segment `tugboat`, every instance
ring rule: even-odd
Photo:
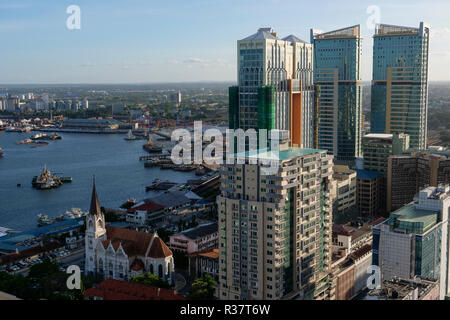
[[[146,142],[143,146],[143,149],[149,153],[158,153],[162,152],[162,147],[157,146],[153,144],[154,137],[151,138],[153,139],[148,139],[147,144]]]
[[[35,176],[32,180],[32,186],[39,190],[46,189],[56,188],[62,185],[61,179],[59,177],[52,175],[51,174],[49,170],[48,171],[45,165],[44,166],[43,170],[39,176]]]

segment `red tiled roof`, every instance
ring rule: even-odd
[[[186,300],[186,298],[175,291],[168,289],[158,288],[135,283],[132,283],[119,280],[110,279],[106,279],[96,287],[85,290],[84,295],[85,299],[92,297],[99,297],[105,300]]]
[[[198,252],[191,255],[192,256],[201,256],[210,258],[214,259],[218,259],[219,255],[219,249],[217,248],[215,248],[209,251],[199,252]]]
[[[148,256],[154,258],[164,258],[173,255],[172,251],[170,250],[161,238],[158,237],[154,239],[154,240]]]
[[[153,202],[148,202],[146,203],[145,203],[136,207],[134,207],[128,210],[129,212],[142,211],[152,212],[164,209],[165,207],[161,205],[157,204]]]
[[[107,239],[102,242],[105,249],[111,244],[116,251],[121,244],[127,256],[139,255],[145,256],[153,235],[150,233],[137,231],[128,229],[109,226],[106,226],[107,235]],[[156,236],[149,251],[148,256],[154,258],[161,258],[173,255],[172,251],[167,246],[161,238],[157,237]]]

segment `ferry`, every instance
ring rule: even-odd
[[[37,222],[37,223],[39,227],[52,224],[56,222],[58,222],[66,220],[65,216],[63,214],[58,216],[54,218],[50,218],[46,215],[42,214],[38,214],[37,217],[38,217]]]
[[[55,131],[53,135],[48,135],[44,133],[38,133],[29,138],[32,140],[58,140],[62,139],[62,136],[58,136]]]

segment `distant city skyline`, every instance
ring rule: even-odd
[[[135,0],[125,2],[115,0],[102,3],[83,0],[60,1],[44,0],[37,3],[27,0],[3,0],[0,4],[0,35],[4,46],[0,53],[0,84],[7,84],[134,83],[151,83],[221,81],[237,81],[236,66],[236,39],[242,39],[261,27],[272,27],[282,38],[292,33],[309,43],[310,28],[327,31],[360,24],[363,40],[362,81],[372,80],[372,51],[374,30],[369,29],[368,23],[376,22],[415,27],[422,21],[429,23],[431,27],[429,81],[449,81],[448,67],[450,63],[450,27],[449,18],[450,3],[442,1],[398,1],[394,4],[389,1],[322,1],[319,8],[316,3],[287,0],[238,1],[230,0],[176,0],[163,2]],[[81,8],[81,30],[69,30],[65,23],[70,15],[65,11],[72,4]]]

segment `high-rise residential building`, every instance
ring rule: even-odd
[[[427,279],[439,281],[439,296],[441,300],[450,293],[450,275],[449,260],[450,256],[449,245],[449,231],[448,220],[450,212],[450,185],[442,185],[438,187],[428,187],[420,191],[413,202],[391,213],[389,219],[373,228],[373,264],[380,267],[381,275],[381,280],[390,280],[396,277],[412,279],[417,275]]]
[[[388,165],[386,206],[388,212],[395,210],[412,201],[414,196],[423,188],[429,186],[437,186],[440,184],[446,184],[450,182],[450,151],[425,150],[423,151],[414,151],[409,154],[399,155],[393,155],[388,158]]]
[[[311,29],[311,41],[314,47],[314,82],[318,87],[318,148],[327,150],[335,156],[336,161],[352,162],[355,158],[360,156],[361,150],[362,102],[362,84],[361,71],[362,39],[360,35],[360,25],[354,26],[324,33],[318,30]]]
[[[315,113],[315,95],[313,83],[313,50],[312,45],[292,35],[280,39],[276,33],[270,28],[260,28],[255,34],[238,41],[237,46],[238,76],[238,85],[229,88],[229,128],[234,129],[276,129],[289,131],[291,145],[297,147],[310,148],[314,147]]]
[[[20,101],[19,97],[15,96],[9,96],[6,101],[6,105],[4,109],[8,111],[20,111]]]
[[[371,133],[407,133],[410,137],[410,144],[412,148],[422,149],[426,148],[427,130],[428,90],[428,59],[430,26],[421,22],[419,28],[406,27],[381,24],[377,25],[374,37],[373,56],[373,74],[371,98]]]
[[[218,298],[223,299],[278,299],[285,298],[318,299],[326,295],[329,288],[327,280],[331,262],[332,201],[331,196],[333,158],[323,150],[287,147],[287,143],[281,143],[278,158],[274,158],[272,151],[262,150],[235,155],[245,160],[244,164],[225,165],[221,166],[221,192],[217,199],[219,227],[219,281]],[[273,159],[278,163],[278,170],[264,176],[264,160]]]
[[[82,109],[89,109],[89,103],[88,99],[84,99],[82,102],[81,107],[82,105]]]
[[[364,169],[367,170],[380,172],[387,178],[388,160],[389,155],[396,155],[404,153],[409,147],[409,136],[406,134],[372,134],[365,134],[362,139],[362,147],[364,162]]]

